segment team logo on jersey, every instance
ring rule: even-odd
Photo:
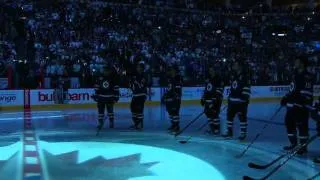
[[[104,81],[102,85],[104,89],[105,87],[105,89],[109,88],[109,82],[108,81]]]
[[[237,81],[233,81],[232,84],[232,88],[235,89],[239,86],[238,85]]]
[[[206,91],[211,91],[213,89],[213,85],[210,83],[208,83],[206,89],[208,90]]]
[[[290,92],[293,92],[295,89],[295,84],[296,83],[292,82],[290,84],[290,90],[289,88]]]

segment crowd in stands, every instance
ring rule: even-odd
[[[179,65],[185,84],[191,86],[200,85],[204,79],[206,68],[213,63],[220,70],[227,74],[231,72],[230,64],[235,61],[244,61],[250,71],[253,85],[287,84],[290,78],[293,67],[293,59],[295,55],[302,53],[308,54],[311,66],[309,70],[314,73],[318,84],[320,83],[320,13],[319,6],[311,8],[302,7],[270,8],[264,4],[259,4],[252,9],[246,9],[239,7],[226,8],[221,6],[197,3],[191,0],[185,1],[146,1],[125,0],[117,1],[83,1],[62,0],[50,1],[7,0],[1,1],[0,16],[0,76],[5,77],[8,73],[8,66],[13,70],[15,88],[38,87],[43,76],[53,78],[59,76],[78,77],[81,87],[91,87],[93,76],[102,70],[103,64],[107,62],[113,64],[121,75],[127,73],[137,59],[146,61],[146,72],[150,75],[150,80],[160,77],[160,84],[164,78],[166,66],[175,63]],[[35,79],[37,83],[25,83]]]

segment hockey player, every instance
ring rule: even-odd
[[[201,99],[201,105],[204,106],[204,111],[208,119],[209,124],[210,128],[212,134],[216,135],[220,134],[220,121],[219,117],[221,105],[222,104],[224,87],[224,83],[221,76],[215,71],[213,67],[209,67],[208,70],[208,75],[205,81],[205,88],[204,93]]]
[[[98,124],[97,128],[99,132],[100,131],[104,125],[105,112],[105,108],[107,109],[109,121],[109,128],[114,128],[114,105],[119,99],[119,88],[117,76],[115,76],[114,72],[115,72],[113,68],[106,65],[106,66],[103,67],[103,75],[97,78],[95,82],[95,94],[91,97],[97,102],[98,112]]]
[[[241,134],[239,137],[239,140],[245,140],[245,139],[247,135],[247,112],[250,98],[251,90],[250,80],[249,76],[245,70],[243,65],[239,62],[234,62],[232,67],[233,73],[230,78],[230,93],[228,98],[227,121],[227,134],[224,135],[224,137],[231,138],[233,137],[233,125],[234,117],[238,114],[240,122],[240,126]]]
[[[147,97],[147,82],[144,71],[144,62],[140,61],[136,66],[136,69],[131,78],[129,84],[130,88],[132,91],[133,95],[132,100],[130,106],[132,115],[132,119],[134,124],[129,128],[137,130],[142,130],[143,128],[144,109],[144,105]]]
[[[316,104],[315,102],[314,109],[311,114],[313,119],[316,120],[317,124],[317,133],[319,137],[320,135],[320,96],[319,99],[317,103]],[[318,157],[314,159],[315,164],[316,163],[320,163],[320,157]]]
[[[171,127],[167,130],[171,133],[176,133],[180,131],[180,118],[179,113],[180,115],[180,110],[182,91],[182,79],[180,75],[179,74],[178,66],[174,65],[175,66],[170,66],[167,71],[168,79],[168,85],[167,90],[163,97],[163,99],[165,103],[167,112],[168,112],[171,122]]]
[[[307,142],[309,136],[308,129],[309,110],[312,105],[313,99],[313,85],[314,79],[312,75],[307,71],[307,67],[308,63],[307,57],[303,56],[298,56],[295,61],[295,69],[290,86],[289,92],[282,98],[281,103],[282,106],[287,106],[287,112],[285,117],[285,121],[288,137],[291,145],[284,147],[284,150],[291,150],[297,146],[298,142],[297,133],[297,128],[299,131],[299,138],[301,145]],[[299,154],[303,154],[307,152],[307,146],[297,153]]]

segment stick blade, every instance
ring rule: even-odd
[[[253,163],[250,162],[248,165],[248,167],[256,169],[265,169],[269,166],[261,165],[260,165]]]
[[[186,140],[182,140],[178,142],[181,144],[186,144],[188,142]]]
[[[180,135],[182,133],[180,132],[175,132],[177,133],[173,133],[174,137],[176,137]]]
[[[235,158],[239,159],[243,157],[244,154],[242,153],[237,155],[236,154]]]
[[[248,176],[243,176],[243,180],[257,180]]]

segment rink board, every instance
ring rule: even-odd
[[[94,93],[94,89],[69,89],[65,99],[64,104],[58,104],[55,98],[53,89],[38,89],[34,90],[30,90],[27,94],[25,90],[0,90],[0,110],[23,110],[26,101],[31,103],[30,104],[31,109],[50,109],[73,108],[91,108],[96,107],[96,104],[91,97]],[[289,86],[253,86],[251,89],[251,98],[250,102],[274,102],[279,101],[281,97],[285,95],[289,90]],[[200,99],[203,93],[204,87],[184,87],[182,90],[182,105],[191,105],[200,104]],[[145,105],[149,106],[152,105],[161,105],[161,98],[167,89],[163,88],[150,88],[148,91],[148,97]],[[122,88],[120,90],[120,97],[119,101],[115,106],[124,107],[129,107],[130,102],[132,97],[132,93],[130,89]],[[320,95],[320,86],[318,85],[314,87],[314,95],[317,99]],[[230,91],[230,87],[226,87],[224,91],[224,100],[226,101]],[[25,100],[29,98],[29,101]]]

